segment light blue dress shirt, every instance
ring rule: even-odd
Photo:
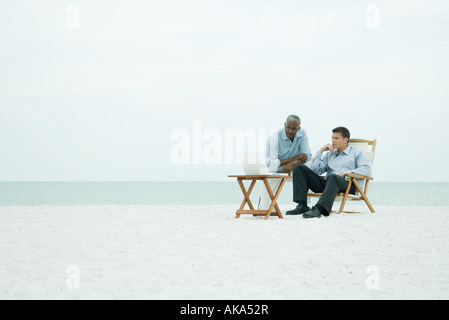
[[[364,152],[358,149],[348,146],[345,150],[340,153],[336,150],[324,154],[319,152],[312,158],[311,164],[310,168],[317,174],[320,175],[326,172],[326,177],[332,174],[345,173],[345,174],[349,173],[367,176],[371,176],[372,170],[371,162]],[[364,180],[360,179],[357,179],[361,187],[363,186]]]
[[[283,127],[272,134],[270,136],[266,143],[266,156],[265,158],[269,171],[273,173],[281,173],[284,166],[280,167],[281,160],[293,157],[299,154],[303,153],[307,155],[309,161],[312,156],[311,151],[308,140],[308,137],[304,129],[301,128],[296,134],[292,142],[287,136]]]

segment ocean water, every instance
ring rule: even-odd
[[[235,204],[237,208],[244,198],[236,180],[223,182],[0,182],[0,205],[7,206],[72,205],[206,205]],[[422,206],[449,205],[449,182],[377,182],[373,181],[370,185],[368,195],[372,205],[417,205]],[[277,203],[284,204],[292,204],[293,183],[286,183]],[[259,181],[251,194],[252,201],[255,206],[258,202],[260,186]],[[248,189],[249,183],[245,183]]]

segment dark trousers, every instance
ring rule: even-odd
[[[307,193],[309,188],[316,193],[322,193],[322,195],[317,203],[318,207],[321,207],[322,214],[327,215],[332,211],[332,207],[336,197],[339,192],[345,192],[348,185],[348,181],[346,181],[344,177],[334,174],[327,176],[326,180],[323,179],[309,168],[303,164],[299,164],[293,168],[293,201],[299,204],[307,204]],[[349,193],[355,194],[355,187],[356,186],[352,185]]]

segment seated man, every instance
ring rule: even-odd
[[[345,192],[348,184],[344,176],[348,173],[370,176],[372,172],[371,163],[365,153],[360,150],[348,146],[350,135],[349,130],[343,127],[338,127],[332,130],[332,144],[328,144],[322,147],[313,158],[311,162],[310,168],[302,164],[295,166],[293,170],[293,201],[299,204],[295,209],[286,212],[287,215],[292,215],[303,214],[303,218],[321,217],[321,213],[326,216],[330,213],[337,194],[340,192]],[[310,209],[307,205],[307,193],[309,188],[314,192],[323,193],[316,205]],[[319,175],[325,172],[327,173],[324,181]],[[355,194],[355,188],[353,184],[349,193]],[[362,187],[363,180],[359,180]],[[329,152],[323,155],[327,150]]]
[[[273,173],[290,173],[295,165],[306,163],[312,156],[308,140],[308,137],[304,129],[301,128],[301,121],[299,117],[295,115],[291,115],[287,117],[284,127],[271,134],[266,144],[266,156],[265,158],[269,171]],[[264,185],[261,185],[261,201],[258,209],[268,209],[271,200]],[[275,193],[282,179],[269,179],[270,186],[274,193]]]

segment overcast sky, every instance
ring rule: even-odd
[[[225,162],[230,150],[225,134],[239,129],[262,132],[282,127],[288,114],[298,114],[307,133],[313,153],[330,141],[332,128],[342,125],[349,128],[354,138],[379,139],[373,174],[377,181],[449,181],[449,172],[444,169],[449,157],[446,128],[449,117],[449,2],[445,0],[419,1],[380,0],[326,1],[270,0],[129,0],[125,1],[89,0],[56,1],[52,0],[15,1],[3,2],[0,14],[0,148],[0,181],[228,180],[227,174],[241,173],[240,165]],[[178,163],[173,157],[182,140],[189,143],[190,153],[181,155],[189,161]],[[216,161],[211,164],[204,155],[212,150]],[[221,154],[216,152],[221,143]]]

